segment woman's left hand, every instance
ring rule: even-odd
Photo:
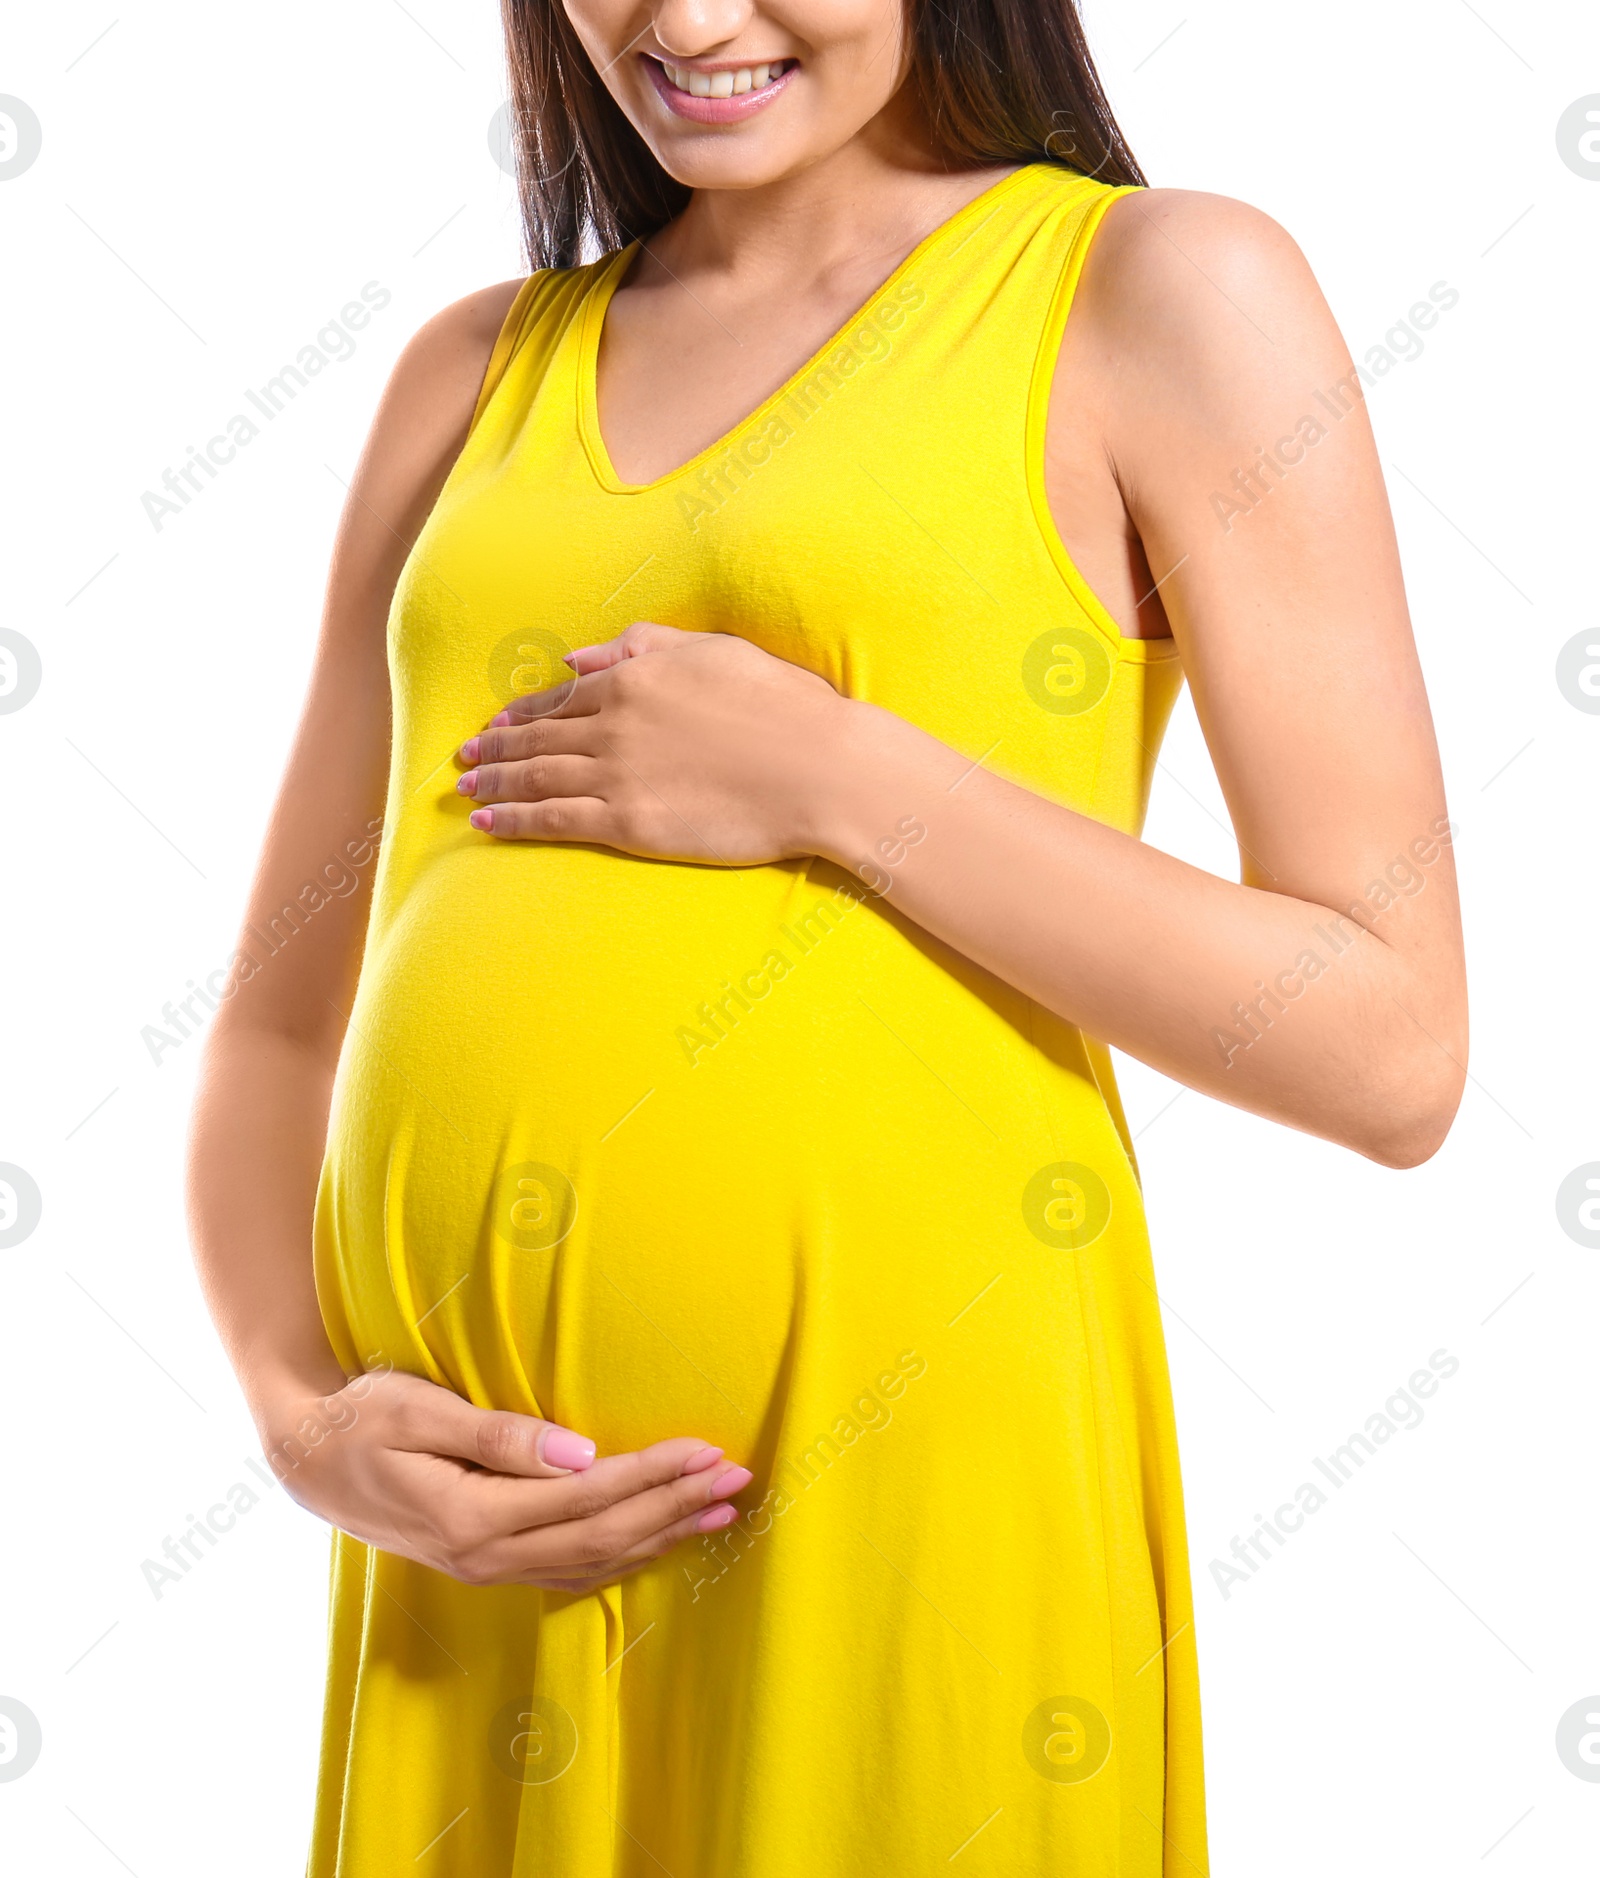
[[[576,679],[515,701],[458,752],[467,769],[457,790],[475,801],[472,825],[499,838],[598,844],[643,857],[728,865],[751,865],[824,852],[825,807],[839,787],[839,749],[847,702],[825,680],[731,635],[636,623],[612,640],[571,654]]]

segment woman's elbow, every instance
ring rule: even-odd
[[[1367,1105],[1359,1135],[1350,1144],[1368,1158],[1385,1167],[1402,1170],[1418,1167],[1433,1157],[1446,1140],[1459,1108],[1466,1082],[1465,1043],[1457,1053],[1428,1038],[1425,1048],[1406,1051],[1406,1060],[1397,1064]]]

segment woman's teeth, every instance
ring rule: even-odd
[[[787,70],[792,61],[779,60],[754,66],[708,72],[679,67],[663,62],[663,70],[674,87],[695,97],[728,97],[763,88]]]

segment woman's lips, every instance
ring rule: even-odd
[[[651,55],[643,55],[651,81],[662,100],[673,113],[688,120],[708,124],[721,124],[737,122],[759,111],[774,100],[801,69],[797,63],[789,63],[786,70],[759,89],[724,97],[700,97],[678,89],[667,76],[660,61]]]

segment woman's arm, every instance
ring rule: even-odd
[[[264,932],[330,864],[358,874],[359,889],[329,896],[327,904],[225,999],[210,1032],[193,1127],[190,1188],[193,1231],[200,1269],[220,1332],[258,1419],[279,1399],[340,1389],[346,1381],[324,1336],[310,1269],[310,1228],[335,1068],[359,968],[387,779],[391,709],[386,656],[386,613],[401,566],[460,448],[489,350],[515,282],[451,307],[416,335],[396,366],[350,488],[335,543],[320,637],[304,710],[268,830],[246,914],[246,927]]]
[[[1442,782],[1379,465],[1348,353],[1299,250],[1265,216],[1216,198],[1153,191],[1115,204],[1096,242],[1064,345],[1052,429],[1065,409],[1095,444],[1079,451],[1071,543],[1090,575],[1111,586],[1135,530],[1160,588],[1240,842],[1241,881],[1225,881],[993,775],[899,717],[834,695],[820,680],[734,639],[639,626],[605,649],[584,651],[570,697],[521,708],[466,749],[464,790],[492,808],[493,834],[602,841],[632,851],[738,862],[814,852],[863,873],[916,923],[1066,1019],[1193,1087],[1403,1167],[1428,1158],[1448,1131],[1465,1077],[1466,1009],[1457,899]],[[1303,432],[1299,461],[1279,477],[1261,477],[1257,449]],[[898,836],[910,817],[928,832],[912,846]]]
[[[1154,190],[1114,206],[1091,252],[1055,379],[1051,429],[1081,472],[1069,483],[1074,510],[1099,511],[1101,548],[1091,563],[1080,518],[1056,501],[1068,541],[1104,589],[1116,590],[1118,523],[1136,530],[1183,661],[1240,846],[1240,883],[1226,882],[980,772],[947,790],[962,769],[896,724],[858,722],[851,747],[861,753],[830,849],[866,854],[914,775],[936,823],[895,874],[891,898],[913,919],[1087,1030],[1204,1092],[1345,1143],[1388,1165],[1414,1165],[1438,1148],[1460,1100],[1467,1046],[1465,981],[1457,895],[1442,779],[1377,452],[1352,361],[1300,250],[1268,217],[1222,198]]]
[[[212,1311],[275,1469],[293,1496],[348,1532],[467,1579],[522,1578],[574,1589],[635,1566],[709,1519],[728,1524],[733,1508],[703,1509],[748,1482],[744,1469],[717,1470],[721,1451],[684,1437],[595,1463],[593,1443],[529,1417],[483,1411],[416,1377],[345,1377],[324,1332],[312,1274],[312,1220],[334,1073],[359,968],[390,749],[385,635],[388,607],[401,566],[463,442],[489,353],[517,283],[473,295],[430,322],[407,347],[385,393],[341,519],[310,690],[251,894],[245,925],[265,932],[310,882],[321,882],[327,903],[223,1001],[208,1040],[191,1137],[190,1212],[197,1262]]]

